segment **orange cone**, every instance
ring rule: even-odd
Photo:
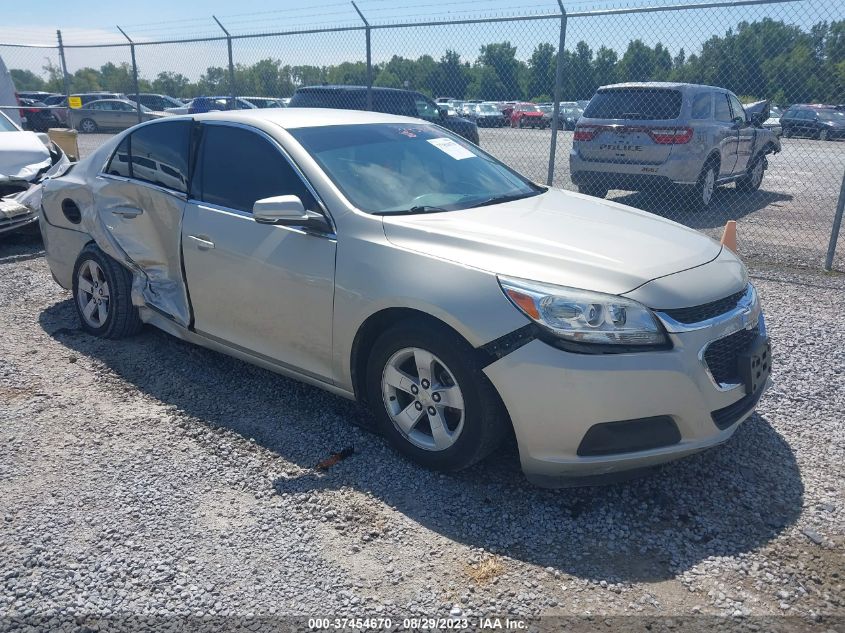
[[[737,252],[737,235],[736,230],[737,224],[735,220],[729,220],[726,224],[724,228],[723,234],[721,239],[721,243],[735,253]]]

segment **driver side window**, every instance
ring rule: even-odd
[[[302,180],[277,147],[256,132],[237,127],[221,125],[205,125],[203,131],[200,151],[195,175],[192,181],[191,197],[221,207],[252,213],[255,201],[273,196],[297,195],[306,209],[320,212],[319,207]]]
[[[743,124],[747,122],[747,117],[743,107],[737,98],[733,95],[729,95],[729,98],[733,114],[733,120]]]

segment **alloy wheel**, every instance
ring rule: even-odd
[[[764,163],[762,159],[758,159],[755,163],[752,169],[751,174],[751,184],[754,189],[758,188],[761,183],[763,178],[764,168]]]
[[[412,347],[399,350],[388,359],[382,374],[381,387],[384,405],[388,414],[396,429],[414,446],[428,451],[443,451],[455,444],[464,428],[464,399],[460,388],[452,372],[443,361],[429,351],[419,348]]]
[[[708,167],[704,175],[701,190],[701,201],[705,207],[711,202],[715,188],[715,173],[712,166]]]
[[[86,260],[79,268],[77,279],[77,301],[82,317],[91,328],[99,328],[103,326],[108,318],[110,298],[108,283],[100,266],[92,260]]]

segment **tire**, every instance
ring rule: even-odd
[[[607,187],[603,187],[599,185],[593,184],[585,184],[583,185],[578,185],[578,191],[583,194],[599,198],[605,198],[609,191]]]
[[[818,139],[821,141],[826,141],[831,140],[830,137],[829,131],[825,129],[823,129],[819,131],[818,135]]]
[[[736,182],[736,187],[737,191],[746,192],[756,192],[761,186],[766,166],[766,161],[765,157],[761,155],[757,155],[749,166],[744,176]]]
[[[520,117],[518,120],[518,128],[522,129],[523,127],[524,129],[524,122],[523,118]]]
[[[786,138],[790,138],[794,135],[793,134],[791,127],[784,127],[782,130],[782,135]]]
[[[500,443],[509,429],[509,423],[499,396],[475,359],[474,349],[462,338],[447,328],[423,319],[412,319],[395,325],[383,333],[373,345],[368,361],[366,381],[367,396],[379,428],[394,448],[412,461],[426,468],[442,471],[457,471],[471,466],[491,453]],[[415,369],[418,361],[430,369],[431,383]],[[462,408],[440,404],[448,399]],[[404,431],[400,428],[397,417],[408,427]],[[433,430],[436,426],[447,431],[438,433]],[[392,386],[399,381],[403,382],[400,388]],[[445,424],[441,428],[436,421],[441,421]],[[433,418],[429,412],[436,411]]]
[[[78,129],[82,132],[88,134],[96,133],[98,130],[98,125],[92,120],[87,118],[80,121]]]
[[[705,211],[711,204],[717,188],[716,183],[718,176],[718,164],[715,160],[711,159],[703,167],[696,184],[688,189],[687,195],[689,203],[693,210],[698,211]]]
[[[74,303],[83,330],[90,334],[101,338],[116,339],[127,337],[137,333],[143,325],[136,307],[131,302],[132,273],[93,244],[89,244],[81,252],[74,267],[72,288]],[[86,309],[93,301],[99,301],[94,308],[89,308],[90,314]]]

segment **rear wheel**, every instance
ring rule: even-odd
[[[824,141],[830,140],[829,130],[823,129],[819,131],[818,136],[819,140]]]
[[[117,339],[129,336],[138,332],[142,326],[137,307],[132,304],[131,299],[132,274],[93,244],[85,247],[77,259],[73,274],[73,293],[75,306],[83,329],[90,334],[103,338]]]
[[[436,470],[453,471],[465,468],[481,460],[494,450],[507,432],[507,419],[497,394],[477,363],[471,346],[453,331],[425,320],[413,320],[395,325],[382,334],[372,348],[367,369],[367,397],[381,431],[398,451],[420,465]]]
[[[704,166],[696,184],[688,191],[690,205],[694,210],[701,211],[705,210],[710,206],[716,190],[716,182],[718,175],[718,164],[713,159]]]
[[[765,157],[757,155],[749,166],[745,174],[736,184],[736,190],[744,192],[752,192],[756,191],[760,188],[763,178],[766,165]]]
[[[793,136],[793,132],[791,127],[783,127],[782,132],[784,137],[786,138],[790,138]]]

